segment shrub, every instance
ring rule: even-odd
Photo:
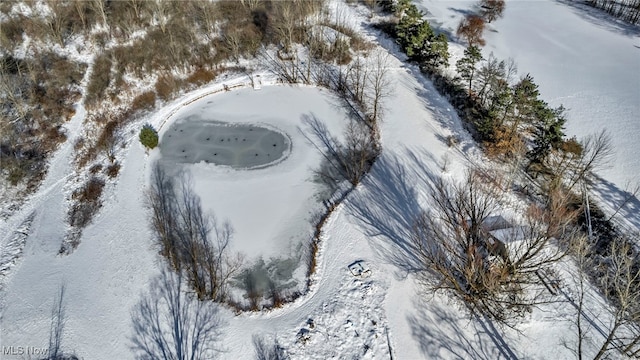
[[[198,86],[206,84],[215,79],[216,75],[215,71],[203,69],[198,69],[188,77],[186,81],[191,84]]]
[[[73,192],[72,197],[75,201],[75,203],[70,209],[68,214],[70,225],[77,228],[82,228],[89,224],[101,205],[100,199],[105,183],[100,179],[96,177],[92,177],[83,187]]]
[[[112,179],[116,177],[120,171],[121,165],[117,162],[113,164],[108,166],[106,170],[106,173],[108,177]]]
[[[139,137],[140,141],[146,148],[151,149],[155,148],[158,144],[158,135],[156,131],[151,125],[147,124],[141,129]]]
[[[155,105],[156,97],[155,93],[152,91],[147,91],[135,97],[132,103],[131,107],[133,111],[144,110],[148,110],[152,109]]]
[[[173,94],[179,90],[181,85],[181,80],[174,77],[170,75],[164,75],[159,77],[155,85],[155,89],[157,94],[159,98],[165,101],[170,100],[173,96]]]
[[[111,81],[111,70],[112,64],[110,54],[104,53],[95,59],[93,71],[88,86],[85,101],[85,105],[91,105],[98,101],[108,87]]]

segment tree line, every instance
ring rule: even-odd
[[[593,7],[603,10],[609,14],[632,24],[638,24],[640,21],[640,0],[587,0],[585,3]]]
[[[464,16],[455,34],[468,45],[463,55],[455,64],[456,76],[449,76],[444,70],[448,65],[447,38],[433,30],[415,5],[402,0],[387,8],[395,14],[395,21],[378,25],[382,30],[394,37],[400,47],[433,81],[437,89],[448,97],[470,132],[492,158],[511,165],[512,172],[500,175],[486,169],[473,169],[461,183],[434,178],[431,185],[431,197],[436,206],[417,216],[414,222],[412,241],[425,269],[419,279],[432,291],[444,290],[465,305],[472,313],[487,317],[507,326],[513,326],[535,306],[553,300],[545,293],[554,286],[544,274],[553,273],[556,263],[567,256],[583,264],[581,276],[594,284],[612,307],[610,323],[605,325],[603,340],[593,355],[598,359],[618,351],[637,355],[640,350],[640,319],[636,300],[640,294],[640,260],[632,238],[602,225],[597,232],[588,234],[585,201],[589,186],[596,180],[594,174],[612,158],[611,139],[606,131],[583,139],[568,138],[564,132],[564,107],[553,108],[540,98],[538,86],[529,74],[517,80],[515,62],[496,59],[492,54],[485,58],[479,48],[485,44],[482,35],[486,24],[501,16],[505,2],[480,1],[477,13]],[[522,210],[524,222],[502,240],[490,235],[487,220],[499,212],[503,191],[515,188],[526,194],[530,205]],[[588,356],[582,342],[591,328],[580,304],[576,313],[578,340],[569,346],[579,359]]]

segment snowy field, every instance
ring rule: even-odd
[[[627,25],[617,21],[601,11],[578,5],[571,1],[547,0],[511,0],[506,2],[504,17],[488,25],[485,35],[486,45],[482,50],[486,58],[492,51],[498,59],[514,58],[520,75],[531,74],[539,87],[541,98],[554,107],[565,105],[567,118],[566,133],[570,136],[583,137],[606,129],[611,134],[615,152],[615,160],[610,163],[610,167],[601,172],[603,181],[596,189],[601,197],[613,207],[619,206],[626,196],[625,191],[636,185],[640,185],[640,152],[638,145],[640,130],[640,27]],[[475,1],[420,0],[416,1],[436,28],[447,32],[453,40],[458,23],[473,8]],[[640,229],[639,201],[633,201],[623,210],[622,215],[633,225]],[[459,54],[464,44],[457,44]]]

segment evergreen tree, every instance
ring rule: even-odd
[[[497,80],[490,96],[487,101],[487,110],[489,115],[496,120],[497,123],[504,124],[508,116],[512,114],[513,108],[513,91],[512,89],[505,80]]]
[[[533,81],[533,77],[531,75],[527,74],[522,80],[515,85],[513,90],[514,102],[514,108],[513,127],[517,129],[523,123],[528,131],[531,131],[536,125],[540,108],[546,106],[542,101],[538,99],[539,95],[538,85]]]
[[[427,22],[422,20],[422,13],[418,12],[416,8],[416,11],[407,11],[400,21],[397,27],[397,32],[398,40],[404,51],[412,60],[419,60],[425,48],[425,44],[433,38],[434,34],[430,26]],[[413,6],[411,9],[415,9]]]
[[[555,109],[550,108],[543,102],[545,106],[538,108],[537,113],[538,122],[535,127],[533,143],[534,143],[533,149],[528,153],[531,163],[543,163],[553,149],[558,149],[564,140],[564,127],[566,120],[563,114],[565,109],[561,106]]]
[[[431,68],[435,68],[441,66],[448,66],[448,58],[449,58],[447,37],[443,34],[436,35],[428,22],[424,20],[424,14],[418,10],[416,6],[407,1],[401,0],[396,7],[396,14],[401,18],[396,28],[397,41],[410,59],[418,62]]]
[[[472,93],[472,84],[475,72],[476,72],[476,64],[482,59],[482,55],[479,48],[471,44],[464,52],[464,57],[456,62],[456,67],[459,74],[462,79],[468,82],[468,88],[470,97]]]
[[[140,142],[147,148],[151,149],[155,148],[158,144],[158,132],[149,124],[145,124],[141,130],[139,136]]]
[[[431,41],[429,51],[428,49],[425,61],[429,67],[436,68],[442,66],[447,67],[449,64],[448,40],[445,34],[440,33]]]

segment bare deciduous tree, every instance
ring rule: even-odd
[[[578,272],[574,277],[574,296],[571,300],[576,310],[576,315],[573,321],[576,331],[575,343],[564,340],[563,344],[575,353],[578,359],[589,358],[596,359],[609,358],[621,354],[634,358],[640,356],[640,258],[637,250],[631,245],[639,239],[638,235],[617,237],[610,242],[607,256],[593,254],[593,244],[584,237],[574,243],[572,250]],[[604,310],[599,306],[600,313],[596,313],[585,299],[594,295],[587,294],[588,289],[596,289],[585,284],[588,277],[595,281],[595,285],[601,289],[608,305]],[[595,345],[595,349],[586,345],[588,341]]]
[[[593,360],[597,360],[602,358],[612,351],[618,350],[625,354],[635,356],[640,355],[640,254],[631,244],[637,244],[640,237],[636,236],[632,239],[624,237],[616,239],[610,243],[610,255],[601,268],[604,273],[600,280],[605,291],[605,295],[612,308],[612,319],[608,325],[606,337]]]
[[[481,14],[488,24],[495,20],[502,17],[505,7],[505,0],[481,0],[479,4],[481,9]]]
[[[342,181],[347,179],[353,186],[358,185],[364,175],[372,165],[377,155],[377,149],[374,144],[370,135],[368,127],[355,120],[350,121],[344,133],[345,140],[341,143],[338,139],[331,135],[325,125],[315,117],[311,116],[305,118],[304,122],[314,138],[308,138],[323,155],[325,160],[320,169],[316,171],[316,175],[325,183],[331,186],[336,185]]]
[[[565,141],[564,150],[559,152],[557,151],[546,158],[546,166],[553,170],[556,181],[562,181],[568,190],[573,190],[576,185],[588,184],[593,181],[593,177],[597,171],[605,168],[609,165],[614,153],[610,134],[604,130],[597,134],[588,136],[581,141],[569,140]],[[574,144],[569,148],[568,144]]]
[[[556,227],[548,223],[550,210],[531,212],[529,219],[523,226],[506,229],[499,238],[489,232],[487,219],[499,213],[502,186],[501,180],[484,171],[474,170],[469,172],[463,183],[449,183],[441,179],[433,181],[431,195],[433,208],[420,214],[415,220],[411,239],[425,269],[420,278],[423,284],[432,291],[446,290],[473,312],[487,316],[503,324],[510,325],[514,318],[526,314],[533,305],[544,302],[542,288],[538,283],[536,272],[560,258],[564,252],[550,249]]]
[[[277,8],[279,16],[275,17],[275,23],[273,27],[282,47],[287,54],[291,52],[294,39],[294,35],[296,30],[299,25],[299,17],[297,13],[299,6],[296,2],[290,1],[282,1],[274,4]]]
[[[389,53],[377,49],[372,56],[372,68],[369,74],[369,80],[371,96],[371,121],[377,125],[383,114],[383,102],[392,92],[390,80],[388,74],[390,63]]]
[[[469,15],[461,20],[456,33],[459,37],[464,38],[470,46],[474,45],[481,46],[485,46],[485,41],[483,38],[483,34],[485,26],[485,21],[480,17],[476,15]]]
[[[177,272],[184,273],[199,298],[204,299],[223,300],[226,295],[226,287],[229,280],[239,269],[243,259],[239,256],[230,256],[229,251],[229,245],[233,231],[229,223],[219,224],[213,216],[205,214],[202,208],[200,199],[193,191],[188,176],[182,174],[177,185],[166,174],[160,165],[156,164],[153,169],[152,186],[148,196],[148,205],[152,211],[151,218],[151,224],[161,249],[161,253],[167,258],[170,264]]]

